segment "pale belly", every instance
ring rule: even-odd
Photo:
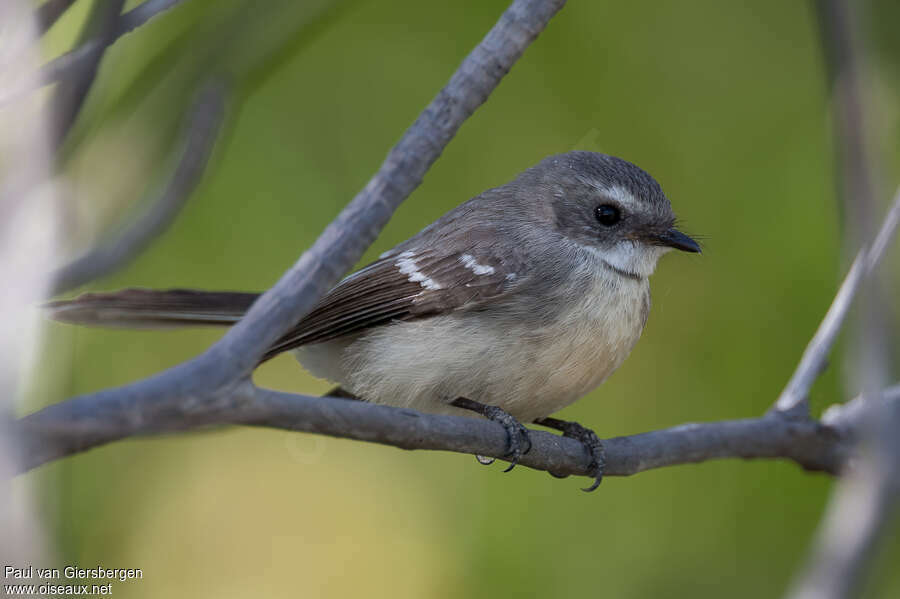
[[[649,290],[645,283],[640,289],[622,289],[624,297],[614,294],[587,295],[580,304],[545,327],[527,328],[519,322],[490,319],[479,313],[456,314],[385,326],[356,338],[308,346],[297,350],[297,359],[315,375],[332,380],[359,397],[376,403],[413,408],[424,412],[461,414],[465,412],[447,404],[460,396],[502,408],[524,422],[549,415],[572,403],[601,384],[627,357],[640,335],[649,305]]]

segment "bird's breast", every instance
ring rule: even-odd
[[[650,295],[646,280],[637,281],[618,279],[597,281],[583,294],[568,303],[571,307],[560,314],[556,321],[528,333],[528,341],[536,350],[531,367],[523,371],[521,386],[522,394],[514,402],[521,403],[517,410],[535,418],[545,416],[565,407],[597,387],[623,363],[638,340],[649,313]]]

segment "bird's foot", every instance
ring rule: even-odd
[[[484,404],[465,398],[457,398],[450,405],[478,413],[490,420],[503,425],[507,432],[508,444],[508,451],[505,457],[509,460],[510,464],[503,472],[510,472],[519,461],[522,455],[528,453],[532,446],[528,429],[506,411],[498,407]],[[484,464],[489,463],[482,458],[478,461]]]
[[[602,442],[593,430],[587,428],[576,422],[547,417],[535,420],[537,424],[563,432],[563,436],[580,441],[587,449],[592,459],[590,466],[590,474],[595,480],[591,486],[582,490],[589,492],[594,491],[602,481],[605,464],[605,450]],[[550,472],[552,476],[561,477],[561,476]]]

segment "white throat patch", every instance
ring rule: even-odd
[[[601,259],[614,268],[643,278],[649,277],[654,271],[659,258],[671,248],[660,246],[655,246],[629,240],[619,241],[612,249],[606,251],[594,250]]]

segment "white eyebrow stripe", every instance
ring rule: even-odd
[[[469,254],[462,254],[459,260],[465,267],[470,269],[475,275],[487,275],[494,274],[495,270],[493,266],[479,264],[475,258]]]
[[[619,185],[606,185],[584,176],[578,176],[579,181],[594,188],[600,193],[605,195],[619,203],[622,206],[633,209],[638,203],[631,193],[626,188]]]
[[[619,204],[626,207],[633,208],[637,203],[631,193],[624,188],[616,185],[617,186],[612,186],[606,189],[606,194],[613,199],[617,200]]]
[[[409,282],[417,282],[423,287],[430,290],[437,290],[442,289],[442,285],[419,270],[414,253],[410,251],[406,251],[398,255],[398,259],[394,264],[402,274],[408,275]]]

